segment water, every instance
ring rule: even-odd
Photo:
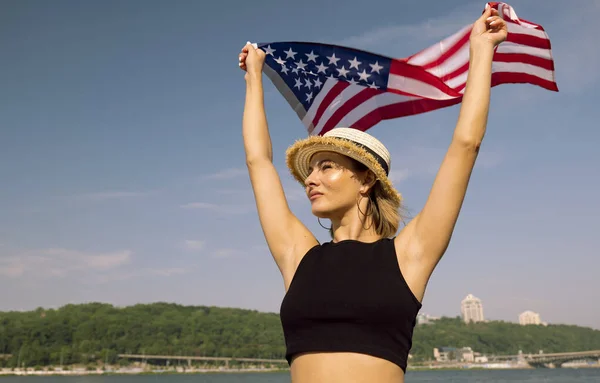
[[[503,383],[514,382],[537,383],[600,383],[600,368],[590,368],[588,369],[548,369],[526,370],[488,370],[466,371],[430,371],[408,372],[406,376],[406,383],[436,382],[455,383]],[[0,377],[0,383],[126,383],[278,383],[290,383],[289,373],[224,373],[220,374],[161,375],[107,376],[91,376],[69,377],[58,376],[38,377]]]

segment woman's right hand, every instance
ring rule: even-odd
[[[262,49],[256,48],[250,43],[247,43],[242,49],[239,55],[239,65],[242,70],[246,71],[245,78],[248,81],[249,76],[256,77],[260,77],[265,59],[266,54]]]

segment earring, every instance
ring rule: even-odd
[[[365,222],[367,217],[373,214],[373,203],[371,199],[372,198],[368,198],[367,207],[367,214],[366,214],[361,211],[360,204],[360,200],[357,201],[357,208],[359,212],[359,220],[360,218],[360,214],[362,214],[365,220],[361,219],[362,225],[364,230],[369,230],[374,223],[372,220],[369,226],[370,227],[365,227]]]
[[[363,215],[365,218],[373,214],[373,202],[370,197],[369,199],[368,197],[367,208],[367,213],[363,213],[360,207],[360,200],[361,199],[357,200],[357,206],[359,213]]]
[[[323,228],[329,231],[330,229],[331,231],[331,227],[329,228],[325,227],[320,221],[320,219],[321,218],[317,217],[319,225]]]

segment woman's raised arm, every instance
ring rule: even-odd
[[[243,137],[246,156],[246,162],[253,190],[261,226],[270,250],[283,276],[287,288],[302,256],[312,247],[318,243],[314,236],[293,214],[289,208],[279,176],[273,163],[272,145],[265,113],[262,77],[262,68],[264,64],[265,54],[261,49],[254,48],[251,44],[246,44],[239,56],[241,68],[246,71],[245,77],[246,83],[246,95],[243,119]]]
[[[430,193],[423,209],[405,228],[406,234],[396,238],[397,243],[405,246],[398,246],[406,249],[406,259],[408,278],[412,279],[417,294],[421,295],[433,270],[445,252],[449,243],[466,194],[468,184],[486,129],[490,101],[492,64],[495,47],[507,38],[507,23],[498,16],[498,11],[490,7],[474,23],[470,38],[470,56],[468,77],[459,115],[451,143],[436,176]]]

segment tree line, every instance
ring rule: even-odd
[[[284,359],[285,345],[279,315],[243,309],[201,306],[189,306],[161,302],[121,307],[102,303],[72,304],[56,309],[38,309],[26,312],[0,312],[0,353],[6,356],[0,359],[0,367],[24,367],[100,363],[113,364],[127,362],[118,358],[118,354],[210,356]],[[441,318],[433,323],[416,326],[411,353],[414,361],[432,359],[433,347],[471,347],[474,351],[487,354],[512,355],[521,350],[525,353],[576,351],[600,349],[600,331],[582,327],[565,325],[527,326],[497,321],[485,323],[465,324],[458,318]]]

